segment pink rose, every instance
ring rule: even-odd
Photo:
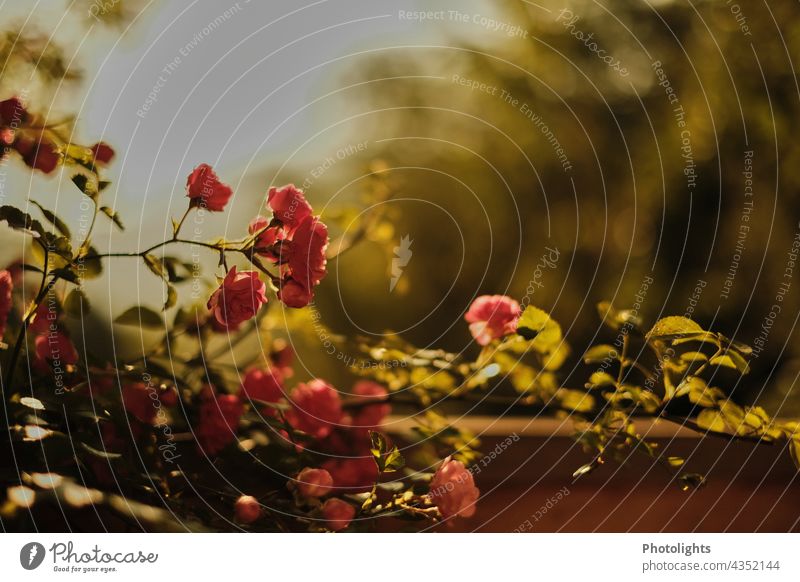
[[[44,333],[36,337],[35,342],[35,353],[37,361],[40,365],[48,363],[56,367],[76,364],[78,360],[78,354],[69,338],[63,332],[57,331]]]
[[[101,165],[109,164],[115,155],[113,148],[104,142],[100,142],[93,145],[90,149],[95,163]]]
[[[353,394],[359,396],[368,401],[371,399],[379,402],[375,404],[367,405],[361,407],[354,413],[352,424],[354,428],[361,429],[369,429],[374,430],[381,425],[386,416],[391,412],[391,407],[388,403],[379,401],[384,401],[388,395],[388,391],[381,385],[370,381],[360,381],[354,385]]]
[[[236,434],[240,419],[243,413],[243,406],[238,396],[232,395],[217,395],[209,391],[205,396],[200,408],[198,425],[196,433],[200,447],[209,455],[216,455],[228,445],[236,440]]]
[[[439,509],[443,518],[447,519],[454,516],[471,517],[476,512],[476,503],[480,494],[479,489],[475,486],[473,477],[463,464],[448,457],[443,462],[435,474],[430,485],[430,496],[433,502]]]
[[[254,522],[261,516],[261,507],[256,498],[246,495],[241,495],[235,503],[235,516],[237,521],[243,524],[249,524]]]
[[[53,172],[57,167],[60,157],[54,145],[48,142],[25,139],[20,139],[15,142],[14,147],[20,154],[27,165],[33,169],[39,170],[46,174]]]
[[[286,238],[286,232],[279,226],[269,226],[270,221],[263,216],[258,216],[250,222],[248,229],[249,234],[253,235],[260,232],[254,243],[254,250],[257,254],[265,257],[274,263],[278,262],[279,258],[279,250],[274,246],[280,241]]]
[[[8,317],[12,307],[12,300],[13,282],[11,274],[8,270],[0,271],[0,340],[1,342],[4,335]]]
[[[333,485],[333,479],[329,472],[323,469],[310,468],[306,467],[300,472],[295,479],[293,485],[301,496],[308,498],[313,497],[322,497],[326,495],[330,492]]]
[[[252,368],[245,375],[242,386],[242,393],[245,398],[252,400],[257,400],[265,402],[274,403],[280,402],[284,396],[283,385],[283,375],[279,369],[270,369]],[[271,416],[275,416],[275,410],[269,407],[264,407],[261,413]]]
[[[334,485],[337,489],[341,489],[356,492],[368,491],[374,484],[379,475],[378,469],[372,457],[370,456],[348,458],[332,459],[324,463],[323,466],[333,477]]]
[[[222,183],[210,165],[206,164],[199,164],[187,178],[186,191],[187,189],[187,195],[190,199],[190,206],[201,206],[211,211],[222,211],[233,194],[232,189],[227,185]]]
[[[302,308],[310,304],[313,299],[313,291],[300,283],[287,276],[282,281],[277,295],[279,300],[289,307],[294,308]]]
[[[279,299],[289,307],[299,308],[304,307],[312,301],[314,296],[314,287],[320,283],[327,273],[326,268],[327,264],[326,253],[328,242],[327,226],[316,218],[309,216],[299,224],[291,240],[284,241],[281,247],[281,259],[285,263],[284,275],[279,291]]]
[[[308,288],[318,285],[327,273],[326,268],[327,263],[326,254],[328,243],[328,233],[326,225],[317,218],[309,217],[299,224],[285,253],[288,257],[288,264],[292,278]]]
[[[16,127],[26,122],[29,116],[21,101],[17,97],[13,97],[0,102],[0,125],[5,126],[12,126]]]
[[[207,307],[214,315],[217,322],[226,329],[231,330],[236,329],[241,323],[254,317],[261,305],[267,303],[265,282],[261,281],[256,271],[248,271],[238,272],[235,265],[227,274],[219,288],[213,293],[208,302]]]
[[[301,222],[312,214],[312,208],[305,198],[303,192],[292,184],[279,188],[271,187],[268,192],[268,205],[272,209],[274,216],[284,224],[291,234]]]
[[[466,321],[470,323],[470,330],[474,338],[480,345],[484,346],[495,340],[516,332],[518,320],[521,313],[520,306],[518,302],[506,296],[479,296],[472,304],[465,317]]]
[[[277,340],[273,346],[273,350],[270,354],[270,360],[276,369],[280,370],[284,377],[287,378],[293,376],[293,371],[291,367],[294,359],[294,351],[291,345],[290,345],[283,340]]]
[[[315,379],[307,383],[301,383],[293,391],[290,398],[292,409],[287,413],[287,418],[292,427],[319,439],[324,438],[330,434],[336,424],[340,422],[343,416],[339,394],[332,386],[320,379]]]
[[[348,503],[337,498],[331,498],[324,503],[322,510],[328,529],[335,531],[340,531],[346,529],[350,524],[355,515],[355,507]]]
[[[126,384],[122,389],[122,400],[125,410],[138,420],[146,424],[152,424],[155,419],[157,411],[155,402],[158,400],[156,392],[143,383],[135,383],[131,384]]]

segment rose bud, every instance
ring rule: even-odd
[[[329,493],[333,485],[333,479],[329,472],[323,469],[307,468],[300,472],[292,483],[302,497],[322,497]]]
[[[348,503],[337,498],[330,498],[324,504],[322,510],[328,529],[335,531],[341,531],[348,527],[355,515],[356,511],[354,507]]]
[[[256,521],[261,516],[261,506],[255,497],[244,495],[238,498],[235,504],[235,516],[237,521],[244,524],[250,524]]]

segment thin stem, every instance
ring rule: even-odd
[[[173,240],[177,240],[181,229],[184,223],[193,207],[189,206],[186,210],[175,229],[174,235],[173,236]]]
[[[83,241],[79,247],[78,255],[80,256],[87,252],[89,248],[91,234],[95,225],[98,213],[98,206],[97,202],[94,198],[90,197],[93,203],[94,207],[94,211],[90,225],[87,231]]]
[[[56,278],[54,278],[50,285],[46,285],[49,257],[49,250],[47,245],[41,244],[44,252],[44,258],[41,282],[33,303],[30,309],[23,319],[21,328],[15,342],[8,369],[6,370],[5,387],[10,387],[13,380],[16,366],[24,341],[27,336],[27,329],[31,318],[38,310],[39,304],[48,290],[54,285]]]

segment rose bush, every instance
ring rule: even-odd
[[[635,416],[672,420],[701,431],[786,446],[800,464],[800,425],[771,419],[759,406],[742,407],[731,401],[723,389],[709,384],[720,367],[747,374],[750,349],[683,317],[664,317],[647,331],[636,313],[601,302],[598,312],[615,343],[595,345],[580,358],[591,370],[583,387],[565,387],[558,372],[571,353],[559,324],[545,311],[501,295],[477,297],[465,312],[466,326],[479,347],[474,355],[413,347],[396,334],[387,334],[377,343],[359,339],[354,347],[360,360],[352,386],[335,386],[320,378],[300,378],[293,368],[294,352],[285,339],[293,326],[308,328],[308,319],[269,316],[277,308],[302,314],[327,276],[328,263],[349,249],[345,239],[331,251],[328,225],[315,212],[303,191],[292,185],[267,188],[262,213],[250,219],[239,237],[200,241],[180,236],[190,212],[225,212],[234,195],[209,164],[198,164],[186,178],[186,213],[172,224],[171,236],[140,251],[98,250],[92,237],[96,218],[104,216],[114,228],[124,228],[121,218],[101,200],[109,182],[102,175],[115,156],[114,148],[100,141],[89,147],[68,142],[14,97],[0,102],[1,156],[15,155],[33,170],[52,174],[59,166],[95,212],[89,227],[74,237],[67,224],[43,204],[31,200],[26,209],[40,213],[40,220],[13,206],[0,206],[0,220],[29,238],[30,248],[0,274],[0,322],[5,432],[17,471],[3,473],[6,500],[0,506],[4,523],[25,519],[41,502],[79,509],[90,505],[154,529],[294,531],[368,530],[380,519],[410,519],[422,529],[432,522],[473,517],[481,499],[470,466],[479,456],[477,439],[450,422],[440,409],[446,401],[480,401],[486,391],[509,387],[508,404],[558,412],[573,419],[577,440],[592,457],[573,476],[587,475],[606,460],[643,452],[675,474],[675,480],[686,490],[703,484],[704,476],[684,470],[685,459],[664,455],[635,429]],[[138,304],[119,314],[114,324],[146,328],[162,336],[137,357],[94,355],[74,324],[91,309],[84,282],[101,274],[105,260],[137,260],[163,284],[166,299],[160,312]],[[178,301],[182,286],[196,283],[195,265],[166,251],[172,247],[207,252],[217,260],[215,280],[200,304]],[[411,411],[415,432],[389,435],[384,426],[396,403]],[[250,337],[263,349],[258,358],[242,358],[236,347]],[[376,221],[365,220],[363,229],[373,228]]]

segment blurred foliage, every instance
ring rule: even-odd
[[[356,321],[341,318],[328,322],[343,333],[370,321],[370,332],[411,327],[405,336],[420,346],[438,339],[444,326],[460,318],[473,296],[506,291],[517,299],[526,295],[546,246],[560,250],[557,268],[546,269],[535,290],[534,303],[549,307],[571,330],[572,345],[585,348],[597,331],[592,305],[601,298],[632,305],[647,276],[655,280],[643,295],[642,314],[654,320],[662,313],[685,313],[749,344],[757,337],[783,281],[798,223],[793,209],[799,184],[798,91],[793,60],[800,51],[800,10],[793,0],[770,2],[769,7],[741,5],[749,35],[726,3],[709,1],[644,3],[613,0],[602,5],[588,1],[530,3],[506,0],[497,18],[528,31],[526,38],[450,23],[451,39],[438,47],[424,46],[385,50],[362,61],[346,79],[351,82],[341,116],[360,115],[359,138],[370,142],[370,154],[384,159],[397,190],[393,240],[409,235],[419,252],[407,265],[405,293],[389,293],[382,277],[392,258],[365,248],[341,261],[338,292],[346,303],[353,302]],[[750,382],[737,388],[737,399],[755,400],[765,381],[771,385],[761,402],[776,414],[800,411],[800,401],[792,391],[800,348],[791,340],[800,294],[794,287],[786,296],[763,351],[754,363]],[[597,45],[624,64],[629,74],[622,77],[574,34],[592,34]],[[439,344],[454,350],[466,342],[465,329],[454,326]],[[752,151],[752,197],[745,197],[746,151]],[[369,277],[348,283],[346,273],[371,265]],[[559,11],[566,6],[578,18],[569,29]],[[675,107],[683,107],[685,127],[679,127]],[[562,147],[569,169],[554,149]],[[667,83],[679,101],[670,103]],[[782,366],[771,374],[780,355]]]

